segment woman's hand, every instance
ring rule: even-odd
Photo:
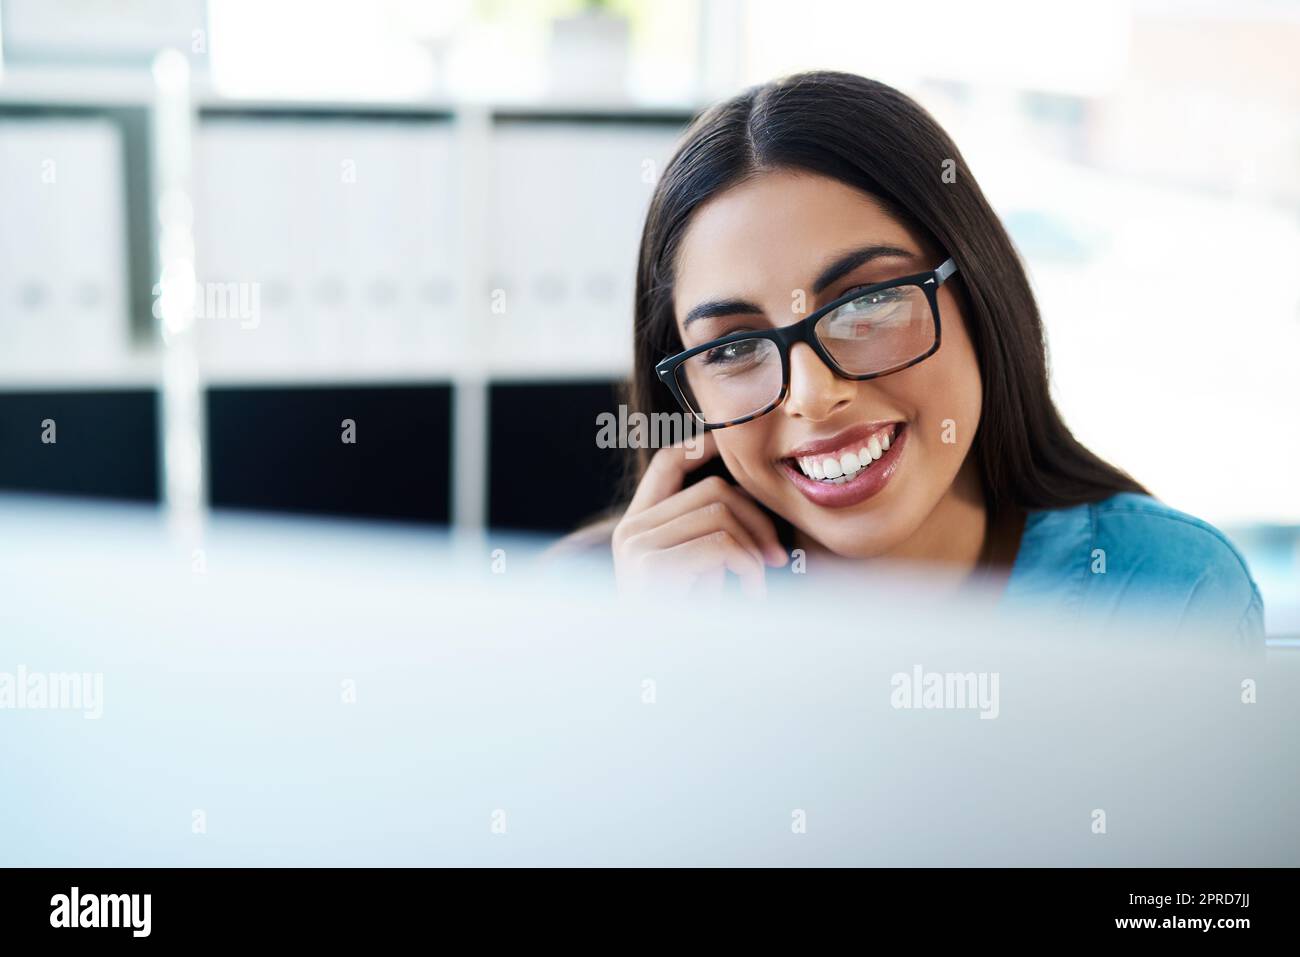
[[[781,567],[787,558],[773,524],[747,492],[713,475],[683,490],[685,476],[719,454],[712,432],[703,434],[702,454],[692,460],[683,446],[665,447],[656,453],[639,484],[633,500],[615,528],[612,540],[617,581],[621,592],[642,592],[649,586],[667,584],[690,590],[720,591],[728,569],[739,577],[744,594],[757,597],[766,594],[765,565]]]

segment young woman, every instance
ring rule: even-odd
[[[1114,614],[1155,609],[1175,623],[1205,624],[1234,639],[1248,642],[1262,635],[1262,601],[1242,557],[1216,528],[1155,501],[1136,480],[1094,455],[1071,435],[1050,398],[1041,320],[1016,250],[950,139],[922,107],[889,86],[850,74],[817,71],[754,88],[707,111],[691,126],[656,187],[643,232],[636,288],[635,361],[628,404],[641,412],[684,412],[706,428],[703,455],[673,448],[637,454],[629,503],[614,517],[569,539],[568,546],[599,541],[610,547],[620,587],[673,579],[685,587],[718,586],[730,571],[753,594],[797,547],[813,562],[868,565],[877,560],[921,562],[934,577],[995,579],[1005,597],[1033,597],[1075,610]]]

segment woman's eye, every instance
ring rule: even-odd
[[[754,355],[757,345],[756,340],[743,340],[710,349],[706,354],[706,364],[719,364],[732,363],[749,359]]]
[[[883,303],[894,302],[902,298],[905,294],[897,287],[887,288],[851,301],[850,305],[878,305]],[[869,285],[865,285],[847,289],[843,295],[848,295],[860,289],[869,289]]]

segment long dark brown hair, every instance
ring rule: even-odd
[[[893,216],[960,267],[953,281],[982,374],[982,415],[972,446],[990,517],[1013,505],[1025,509],[1062,507],[1097,501],[1121,491],[1147,492],[1136,480],[1089,451],[1069,432],[1051,398],[1042,323],[1024,268],[1006,231],[964,163],[956,146],[933,118],[912,99],[884,84],[846,72],[806,72],[751,88],[705,111],[690,125],[655,187],[643,229],[636,280],[633,373],[622,394],[630,410],[647,414],[681,411],[653,371],[656,361],[683,349],[673,312],[674,264],[683,234],[695,210],[708,199],[754,175],[781,168],[825,175],[871,195]],[[628,458],[622,495],[626,503],[655,450],[640,448]],[[782,540],[789,540],[790,526],[774,515]]]

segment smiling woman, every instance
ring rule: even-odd
[[[918,562],[936,579],[993,581],[1005,598],[1038,598],[1111,615],[1156,607],[1174,622],[1198,621],[1246,642],[1263,634],[1260,595],[1240,555],[1217,529],[1159,503],[1132,477],[1096,456],[1073,437],[1051,399],[1041,320],[1024,270],[1009,237],[947,135],[919,105],[889,86],[849,74],[819,71],[756,87],[708,110],[691,126],[655,188],[639,252],[630,408],[649,413],[680,409],[709,431],[704,456],[690,462],[680,450],[638,451],[631,467],[627,507],[568,543],[602,541],[611,548],[617,579],[626,588],[675,578],[685,588],[717,587],[733,572],[752,595],[765,588],[765,567],[784,566],[791,548],[837,565],[866,567],[878,560]]]

